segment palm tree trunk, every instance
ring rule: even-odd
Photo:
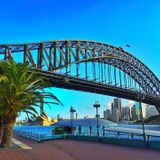
[[[3,134],[3,119],[1,115],[0,118],[0,145],[1,143],[1,142]]]
[[[4,125],[0,124],[0,145],[1,143],[1,142],[3,134],[3,126]]]
[[[7,148],[11,146],[11,140],[13,133],[13,124],[8,124],[4,126],[2,139],[1,143],[1,147]]]
[[[3,134],[1,144],[0,146],[4,148],[12,147],[11,146],[11,141],[13,133],[13,128],[16,118],[16,117],[11,120],[9,116],[10,121],[9,119],[8,121],[4,123]],[[8,118],[7,116],[6,118]]]

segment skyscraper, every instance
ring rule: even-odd
[[[122,107],[122,120],[126,120],[129,121],[130,119],[130,109],[127,105],[126,107]]]
[[[137,118],[136,105],[134,104],[131,109],[131,119],[133,120],[137,120],[139,118]]]
[[[108,109],[104,111],[104,119],[108,120],[112,120],[111,117],[111,111]]]
[[[136,114],[136,118],[137,116],[136,120],[140,120],[141,119],[140,114],[140,106],[139,102],[136,101],[135,104]]]
[[[121,99],[119,98],[115,98],[111,104],[112,119],[112,121],[117,122],[121,121],[122,120],[121,111],[122,113],[121,104]]]
[[[119,98],[115,98],[114,101],[115,108],[117,108],[118,112],[118,121],[121,121],[122,119],[121,113],[122,113],[121,99]]]
[[[134,120],[140,120],[141,119],[140,106],[139,102],[134,102],[136,103],[132,106],[134,107],[131,107],[131,119]],[[146,104],[142,103],[141,106],[142,106],[142,110],[143,118],[147,117],[146,116]]]

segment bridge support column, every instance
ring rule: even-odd
[[[155,106],[159,114],[160,114],[160,104],[159,106],[157,105]]]

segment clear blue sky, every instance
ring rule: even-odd
[[[20,0],[6,0],[0,2],[0,22],[0,43],[16,43],[29,42],[64,39],[83,39],[101,41],[125,48],[125,44],[129,44],[131,46],[128,51],[145,63],[156,75],[159,79],[160,75],[160,8],[160,1],[158,0],[104,0],[37,0],[28,0],[24,1]],[[64,104],[63,108],[58,106],[51,110],[46,109],[47,113],[54,118],[57,114],[69,116],[69,109],[70,105],[74,105],[80,115],[90,114],[94,116],[95,112],[92,106],[95,100],[99,100],[101,104],[101,112],[112,99],[112,97],[105,96],[60,89],[52,89],[52,90]]]

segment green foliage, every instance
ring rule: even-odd
[[[40,73],[39,73],[31,68],[27,63],[22,64],[20,63],[16,63],[13,61],[1,61],[0,64],[0,124],[3,125],[3,134],[1,144],[2,147],[9,147],[11,144],[11,139],[13,131],[13,126],[15,122],[19,112],[24,112],[27,114],[36,115],[38,114],[36,109],[35,108],[39,107],[43,112],[43,104],[46,104],[51,107],[51,104],[61,104],[59,100],[56,97],[56,96],[51,93],[45,91],[44,88],[49,87],[49,83],[47,83],[45,78],[40,76]],[[48,102],[47,99],[51,99],[54,101],[52,102]]]
[[[34,70],[26,63],[22,64],[20,63],[16,63],[13,61],[8,61],[6,62],[0,62],[0,115],[4,115],[6,116],[10,115],[17,116],[19,112],[23,112],[32,113],[37,115],[38,114],[35,108],[36,107],[42,108],[43,110],[43,106],[42,103],[47,105],[51,107],[51,104],[61,104],[61,103],[56,97],[54,94],[47,92],[44,89],[50,85],[44,77],[40,76],[39,72]],[[47,99],[52,99],[52,102],[48,102]]]
[[[144,123],[149,124],[158,124],[159,126],[160,122],[160,115],[154,115],[156,116],[152,116],[145,120]]]
[[[154,124],[159,125],[160,123],[160,115],[156,115],[149,117],[149,118],[144,120],[145,125],[146,124],[149,124],[153,125]],[[134,123],[135,124],[141,124],[141,121],[139,120]]]

